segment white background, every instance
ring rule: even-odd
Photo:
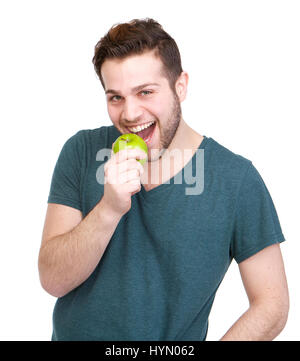
[[[211,137],[231,150],[251,160],[262,176],[269,190],[276,207],[286,241],[281,245],[289,285],[291,302],[288,324],[276,340],[300,340],[299,293],[299,176],[300,70],[300,8],[299,1],[256,1],[176,1],[172,0],[130,1],[54,1],[7,1],[0,2],[0,55],[1,182],[1,226],[0,275],[1,279],[0,340],[50,340],[52,328],[52,311],[56,299],[42,289],[39,282],[37,261],[51,178],[54,166],[63,143],[77,131],[112,124],[107,114],[104,93],[92,65],[94,46],[113,24],[137,18],[153,17],[176,40],[182,55],[183,68],[190,74],[188,96],[183,105],[184,119],[201,134]],[[217,293],[209,320],[208,340],[218,340],[248,307],[247,299],[239,274],[237,265],[234,260]]]

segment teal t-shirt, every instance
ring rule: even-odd
[[[232,260],[239,263],[271,244],[282,242],[284,238],[273,202],[263,180],[251,161],[229,150],[210,137],[205,136],[199,148],[204,154],[202,159],[203,173],[203,188],[200,194],[186,195],[186,188],[190,186],[182,175],[183,184],[173,181],[177,176],[148,192],[143,188],[132,197],[132,208],[121,219],[98,265],[88,279],[64,297],[58,298],[54,308],[52,340],[109,340],[113,341],[164,340],[192,341],[205,340],[207,332],[209,314],[218,288]],[[62,149],[54,170],[48,202],[66,205],[80,210],[85,217],[102,198],[105,187],[99,181],[106,159],[100,151],[110,147],[120,134],[114,126],[104,126],[96,129],[80,131],[67,140]],[[197,158],[196,153],[181,173],[189,168],[195,170]]]

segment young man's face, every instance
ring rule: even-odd
[[[142,54],[130,56],[124,59],[108,59],[103,64],[101,70],[106,92],[108,113],[115,127],[122,133],[135,133],[140,136],[146,141],[148,148],[148,161],[153,161],[158,159],[160,155],[160,151],[168,148],[175,134],[181,119],[181,110],[179,97],[171,89],[167,79],[162,72],[162,61],[151,52],[146,52]],[[145,130],[138,128],[140,126],[147,126],[154,123]]]

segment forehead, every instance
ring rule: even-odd
[[[139,84],[158,82],[162,84],[167,81],[163,74],[163,64],[159,57],[155,56],[153,51],[147,52],[140,55],[135,55],[129,56],[123,59],[108,59],[104,61],[101,68],[101,72],[105,85],[105,89],[111,88],[115,89],[128,88],[132,88]]]

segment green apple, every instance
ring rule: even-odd
[[[148,153],[148,148],[146,142],[139,136],[133,133],[128,133],[130,134],[123,134],[116,139],[113,146],[113,152],[116,153],[120,151],[120,150],[129,149],[136,149],[136,148],[140,149],[146,153],[147,155]],[[141,159],[137,160],[143,165],[146,161],[146,158],[145,159]]]

